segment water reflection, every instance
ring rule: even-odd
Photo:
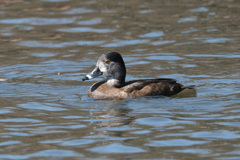
[[[94,123],[94,126],[101,128],[100,131],[101,130],[122,130],[121,128],[123,127],[120,126],[124,126],[123,129],[124,130],[126,130],[125,126],[127,125],[131,123],[134,119],[134,117],[132,117],[128,116],[128,114],[131,110],[132,109],[122,108],[117,109],[113,108],[109,108],[111,109],[107,109],[98,111],[91,111],[91,113],[93,117],[93,119],[85,120],[84,121],[92,123]],[[106,128],[102,128],[103,127],[108,127]],[[97,116],[94,116],[95,115]],[[116,127],[118,128],[115,128]]]

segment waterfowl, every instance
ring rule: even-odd
[[[94,83],[90,88],[88,92],[88,96],[95,99],[122,99],[132,97],[154,96],[158,95],[167,96],[172,96],[182,91],[186,88],[188,88],[179,83],[177,83],[175,79],[166,78],[150,79],[143,79],[139,80],[125,81],[126,73],[126,69],[125,64],[122,57],[119,53],[115,52],[112,52],[101,55],[98,60],[96,66],[91,73],[86,75],[81,81],[89,80],[102,75],[106,78],[102,81]]]

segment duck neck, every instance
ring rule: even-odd
[[[124,63],[123,61],[123,59],[121,63],[117,63],[114,67],[113,65],[113,68],[110,74],[111,75],[111,79],[110,77],[107,81],[109,81],[109,84],[113,86],[118,88],[122,87],[125,83],[126,72],[126,68]]]
[[[111,86],[113,86],[119,88],[123,86],[125,82],[125,75],[120,75],[116,74],[111,78],[107,79],[107,83]]]
[[[120,68],[121,68],[119,72],[117,72],[113,73],[113,79],[115,79],[117,83],[113,86],[117,87],[121,87],[125,84],[126,70],[124,63]]]
[[[117,87],[118,88],[122,87],[125,83],[125,79],[126,73],[120,72],[114,72],[113,74],[112,72],[112,77],[107,78],[107,83],[111,86]]]

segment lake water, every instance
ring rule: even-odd
[[[0,56],[1,61],[0,72],[0,159],[82,159],[111,160],[115,159],[142,160],[194,160],[199,159],[222,160],[240,160],[240,26],[240,0],[234,0],[220,1],[216,0],[206,1],[191,0],[179,1],[161,1],[155,0],[147,1],[125,0],[120,1],[98,0],[8,0],[0,2],[0,43],[1,47]],[[125,100],[97,101],[87,97],[88,88],[95,82],[101,80],[100,78],[82,83],[81,78],[91,71],[95,65],[97,59],[102,53],[116,51],[122,54],[127,66],[127,80],[146,78],[173,78],[185,85],[196,85],[197,97],[154,97],[130,98]]]

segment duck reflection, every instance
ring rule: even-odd
[[[131,123],[135,118],[136,117],[130,116],[129,117],[129,112],[131,112],[133,110],[129,108],[123,106],[122,102],[124,102],[125,101],[118,100],[116,101],[105,101],[104,103],[100,103],[97,108],[94,109],[94,111],[90,111],[90,112],[92,119],[90,120],[89,121],[95,124],[93,125],[98,128],[107,127],[117,127],[127,125]],[[98,100],[97,103],[101,102],[101,100]],[[105,106],[102,106],[103,105]]]

